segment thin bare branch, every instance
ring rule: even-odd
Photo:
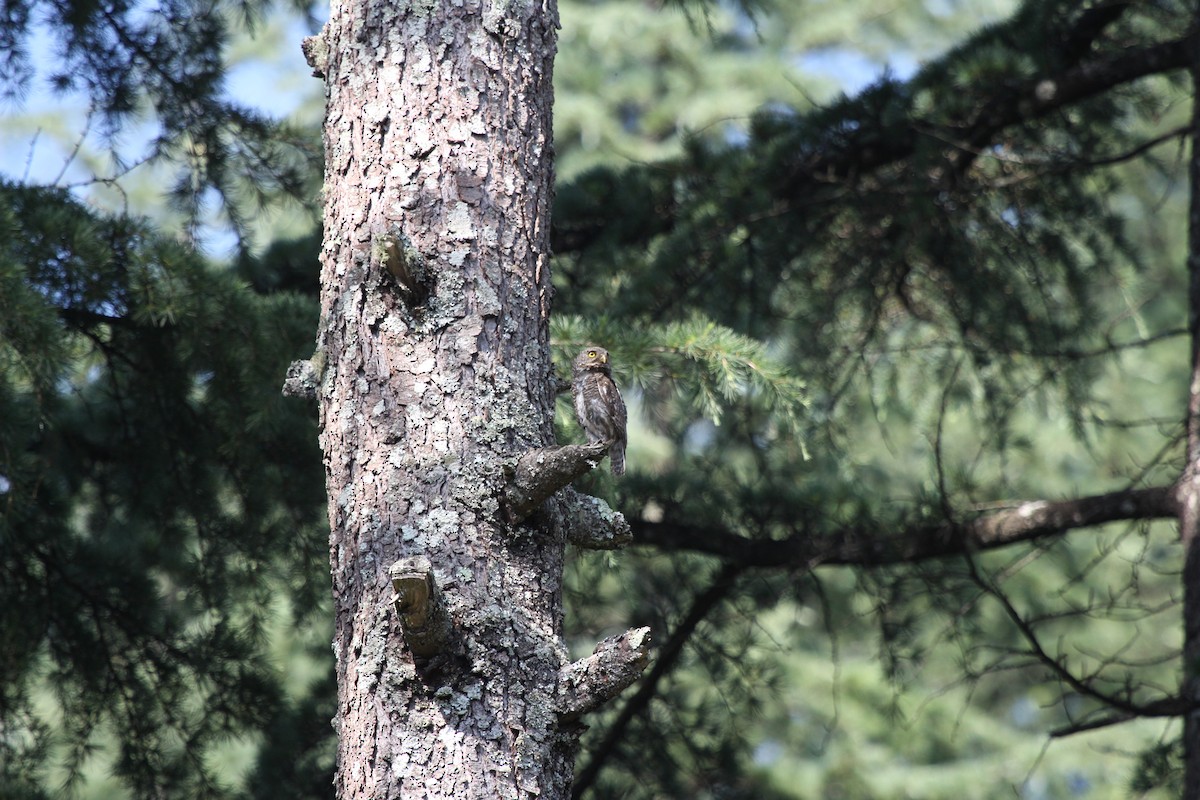
[[[1149,717],[1177,717],[1187,713],[1191,705],[1180,697],[1171,697],[1143,705],[1137,714],[1121,713],[1109,714],[1075,722],[1053,729],[1049,733],[1050,738],[1061,738]]]
[[[1161,698],[1146,702],[1135,702],[1129,697],[1101,691],[1097,686],[1095,679],[1099,669],[1091,675],[1083,676],[1076,674],[1069,669],[1061,656],[1056,657],[1046,650],[1032,623],[1022,615],[1005,593],[981,575],[973,558],[969,555],[965,558],[970,576],[981,589],[1000,604],[1005,613],[1024,639],[1032,656],[1063,683],[1082,696],[1090,698],[1109,708],[1131,716],[1149,716],[1148,710],[1170,698]]]

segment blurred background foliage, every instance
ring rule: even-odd
[[[564,1],[556,75],[555,356],[561,370],[584,340],[608,346],[631,408],[630,472],[621,482],[597,471],[580,488],[607,498],[634,523],[718,528],[754,540],[864,528],[888,537],[914,523],[984,512],[1026,498],[1061,498],[1172,481],[1179,469],[1186,374],[1185,175],[1190,88],[1176,75],[1153,76],[998,132],[986,124],[1010,88],[1073,64],[1179,37],[1192,22],[1185,4],[919,0],[655,4]],[[333,708],[324,495],[313,408],[278,394],[286,364],[310,353],[316,324],[320,88],[299,57],[298,40],[324,12],[316,7],[179,1],[158,5],[9,2],[0,41],[9,105],[0,226],[0,797],[330,797]],[[589,797],[1092,798],[1178,795],[1177,724],[1152,719],[1051,739],[1099,707],[1029,652],[1029,629],[1060,663],[1102,689],[1142,698],[1172,693],[1179,682],[1181,552],[1173,525],[1138,521],[962,558],[869,569],[823,565],[749,569],[694,553],[639,546],[617,554],[574,552],[567,574],[568,639],[577,655],[629,625],[651,625],[660,650],[645,680],[589,722],[578,772]],[[565,398],[558,408],[562,440],[578,436]],[[1091,39],[1081,21],[1120,8]]]

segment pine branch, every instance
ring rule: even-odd
[[[776,540],[746,538],[726,529],[669,522],[631,521],[635,545],[652,545],[670,551],[688,550],[716,556],[728,563],[746,567],[792,569],[821,564],[876,566],[920,561],[973,551],[994,549],[1115,521],[1174,518],[1178,512],[1174,486],[1159,486],[1060,501],[1031,501],[967,521],[916,525],[887,533],[886,526],[864,524],[826,532],[800,528],[787,538]]]
[[[973,97],[970,109],[956,114],[936,107],[919,119],[911,119],[883,130],[871,120],[856,119],[853,134],[831,133],[812,147],[799,148],[782,164],[778,179],[766,188],[782,200],[802,207],[811,204],[827,186],[875,174],[914,155],[934,130],[946,133],[967,153],[980,152],[996,142],[1000,134],[1010,128],[1043,119],[1074,105],[1152,75],[1170,73],[1188,67],[1191,53],[1200,47],[1200,33],[1194,30],[1179,38],[1089,58],[1092,41],[1113,19],[1084,13],[1073,29],[1063,32],[1064,54],[1080,60],[1067,60],[1059,71],[1024,81],[1015,88],[986,76],[954,92],[954,98]],[[569,220],[570,228],[556,226],[552,232],[553,249],[559,257],[583,251],[604,236],[610,221],[603,214],[590,221]],[[679,223],[675,185],[670,181],[646,182],[646,189],[654,189],[656,196],[645,204],[662,210],[656,223],[641,231],[642,239],[664,234]],[[952,55],[927,67],[905,84],[895,86],[903,93],[953,69]],[[849,102],[863,102],[863,94]]]
[[[1184,37],[1074,64],[1058,73],[1030,79],[1014,90],[1006,86],[979,86],[966,89],[964,94],[978,99],[971,106],[981,111],[973,118],[949,119],[933,127],[949,130],[965,130],[964,149],[975,152],[994,142],[997,134],[1011,127],[1031,122],[1120,86],[1148,76],[1181,69],[1188,66],[1190,55],[1200,44],[1200,35],[1193,31]],[[913,155],[920,145],[924,125],[908,124],[881,136],[879,130],[864,130],[848,140],[839,140],[832,149],[798,154],[787,169],[788,179],[783,183],[781,193],[793,200],[804,200],[818,187],[871,173]],[[922,80],[919,74],[912,82]]]
[[[667,382],[690,400],[699,413],[719,424],[726,411],[752,400],[774,413],[776,419],[796,430],[807,402],[804,382],[795,376],[787,365],[772,356],[766,344],[715,322],[701,314],[693,314],[686,320],[647,326],[618,326],[604,318],[589,320],[563,315],[553,321],[555,344],[571,349],[591,341],[603,342],[613,355],[619,382],[629,382],[643,389],[647,399],[660,394],[656,389]]]

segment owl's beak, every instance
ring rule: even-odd
[[[600,356],[600,362],[603,363],[607,363],[608,358],[607,355],[608,354],[604,354]]]

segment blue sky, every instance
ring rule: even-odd
[[[169,221],[161,193],[163,172],[157,175],[148,167],[140,167],[123,182],[124,193],[89,183],[93,175],[113,175],[114,165],[101,138],[93,131],[88,133],[86,99],[80,95],[61,95],[50,92],[46,74],[55,65],[54,44],[44,30],[34,37],[30,49],[38,71],[23,104],[0,107],[0,175],[15,180],[72,186],[77,195],[105,210],[124,210]],[[227,88],[233,98],[278,118],[299,115],[304,122],[315,123],[320,119],[321,85],[302,58],[298,42],[312,31],[290,11],[277,11],[261,23],[256,40],[241,39],[230,48],[231,67],[227,77]],[[830,79],[851,95],[878,78],[885,66],[848,45],[828,47],[798,55],[795,66],[809,74]],[[157,131],[150,118],[122,132],[117,149],[126,164],[137,160]],[[899,79],[909,77],[920,66],[912,56],[895,52],[886,67]],[[210,254],[227,253],[234,242],[230,235],[216,232],[222,227],[217,220],[204,244]]]
[[[138,167],[123,184],[129,190],[125,195],[89,183],[93,175],[113,176],[115,165],[108,153],[107,144],[88,121],[86,97],[82,94],[53,92],[47,77],[57,63],[54,41],[44,28],[38,28],[28,45],[35,73],[27,95],[19,102],[9,101],[0,107],[0,177],[23,182],[69,186],[76,195],[104,210],[127,210],[137,214],[162,217],[161,182],[150,168]],[[241,39],[230,48],[232,63],[227,76],[227,92],[238,101],[280,119],[296,114],[309,121],[318,121],[321,87],[301,55],[298,42],[311,31],[293,15],[278,12],[261,24],[256,40]],[[124,127],[115,148],[125,162],[136,162],[158,130],[149,116],[141,123]],[[229,234],[213,234],[205,244],[211,254],[227,252],[235,242]]]

